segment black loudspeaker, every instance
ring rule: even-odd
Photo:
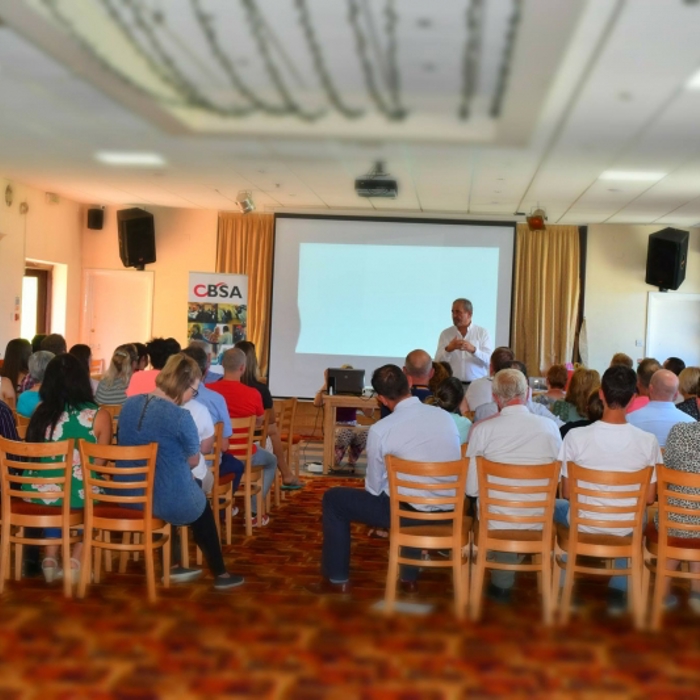
[[[664,290],[677,290],[684,280],[686,275],[686,268],[689,238],[689,232],[671,228],[666,228],[649,236],[646,271],[646,283]]]
[[[104,210],[100,208],[91,208],[87,210],[87,225],[88,229],[97,230],[102,230],[104,221]]]
[[[135,267],[142,270],[146,264],[156,262],[154,219],[153,215],[139,208],[126,209],[117,212],[119,251],[122,262],[125,267]]]

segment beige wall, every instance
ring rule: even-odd
[[[615,352],[625,352],[636,360],[645,356],[645,347],[634,345],[637,340],[645,342],[646,328],[647,294],[659,290],[645,283],[646,255],[649,234],[659,231],[663,226],[590,225],[588,229],[588,243],[586,273],[585,312],[589,350],[588,357],[590,366],[603,372]],[[677,293],[700,293],[700,229],[691,229],[686,278]],[[683,348],[679,348],[676,355],[683,357]],[[662,361],[666,358],[656,358]]]
[[[188,275],[190,271],[215,272],[218,211],[148,207],[148,211],[154,215],[157,262],[146,267],[154,271],[153,336],[174,337],[182,344],[186,343],[186,320]],[[84,268],[113,269],[124,269],[119,257],[116,208],[105,209],[104,228],[100,231],[83,229],[82,263]],[[87,215],[84,210],[84,222]]]
[[[20,320],[15,318],[15,299],[20,296],[25,259],[29,259],[56,265],[54,277],[54,291],[55,305],[52,315],[51,331],[64,334],[69,345],[78,342],[81,274],[81,232],[82,228],[81,207],[77,203],[61,198],[58,203],[48,203],[44,192],[13,182],[14,202],[10,208],[4,204],[4,191],[8,182],[0,179],[0,234],[4,235],[0,243],[0,352],[4,351],[6,343],[11,339],[20,336]],[[20,214],[20,205],[24,201],[29,208],[26,214]]]

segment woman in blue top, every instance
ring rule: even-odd
[[[218,589],[232,588],[245,582],[242,577],[227,573],[212,510],[203,492],[193,478],[191,471],[199,463],[200,441],[195,424],[189,412],[180,406],[197,396],[201,373],[194,360],[180,353],[170,357],[156,379],[156,389],[151,393],[138,395],[128,399],[124,404],[119,418],[118,441],[120,445],[143,445],[155,442],[158,446],[154,483],[153,506],[154,516],[178,526],[187,525],[191,528],[194,540],[202,551],[209,567],[215,578],[214,587]],[[118,464],[126,467],[131,465],[125,461]]]

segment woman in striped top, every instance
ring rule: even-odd
[[[135,347],[131,344],[119,345],[114,352],[108,370],[98,385],[95,395],[96,402],[101,405],[110,404],[123,404],[127,397],[126,392],[133,370],[138,361],[138,354]]]

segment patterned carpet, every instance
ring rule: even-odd
[[[310,478],[304,491],[295,492],[273,513],[270,526],[245,539],[239,515],[233,544],[225,553],[233,571],[246,575],[245,586],[225,593],[212,591],[210,579],[159,590],[159,601],[153,608],[147,604],[141,562],[132,562],[127,575],[110,574],[81,601],[64,601],[59,585],[48,586],[38,579],[10,582],[0,601],[0,700],[19,698],[79,698],[141,700],[156,698],[283,698],[287,700],[449,700],[459,698],[651,698],[675,700],[700,698],[700,621],[685,608],[667,617],[663,634],[635,633],[628,618],[610,619],[605,612],[605,582],[585,582],[579,591],[585,605],[568,628],[548,630],[541,625],[534,577],[519,576],[511,606],[485,605],[483,623],[455,622],[451,610],[449,572],[425,572],[416,601],[433,603],[434,611],[425,616],[402,614],[388,620],[370,609],[382,596],[386,570],[386,542],[367,538],[366,527],[356,527],[353,555],[354,594],[350,601],[311,596],[302,587],[317,578],[321,538],[319,519],[321,494],[332,485],[362,484],[358,478]]]

